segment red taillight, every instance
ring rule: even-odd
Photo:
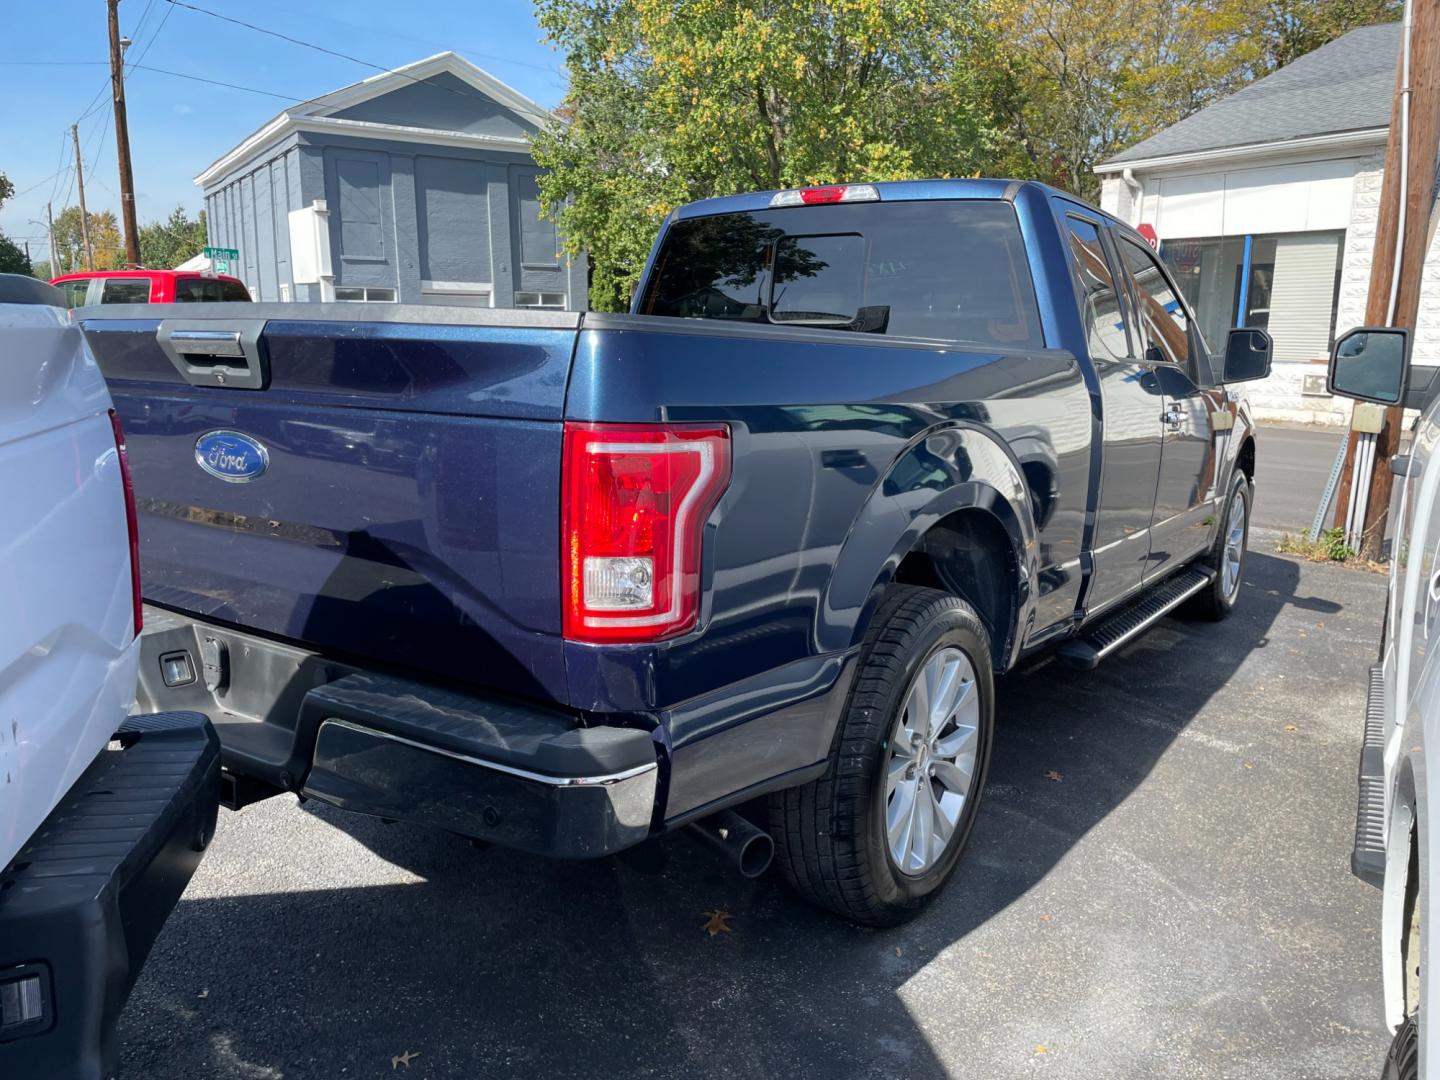
[[[117,450],[122,482],[128,535],[132,589],[133,621],[134,634],[138,638],[143,626],[141,585],[139,562],[139,544],[137,514],[132,477],[122,425],[115,409],[111,408],[109,414]]]
[[[687,631],[698,619],[702,528],[730,479],[729,429],[715,426],[596,424],[569,422],[565,426],[562,487],[562,527],[564,586],[564,634],[568,639],[595,643],[655,641]]]

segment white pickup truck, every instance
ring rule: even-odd
[[[101,374],[58,289],[26,277],[0,275],[0,667],[0,1077],[15,1080],[109,1077],[116,1057],[114,1024],[151,945],[202,857],[215,828],[219,791],[219,743],[206,716],[194,712],[128,716],[135,699],[141,615],[135,511],[123,436]]]
[[[1410,368],[1408,332],[1395,328],[1359,328],[1339,337],[1331,354],[1328,385],[1331,392],[1378,406],[1402,405],[1422,409],[1408,454],[1391,459],[1401,490],[1379,660],[1370,670],[1358,781],[1358,800],[1352,868],[1356,876],[1382,889],[1382,962],[1385,1020],[1395,1035],[1382,1072],[1382,1080],[1417,1080],[1435,1076],[1427,1022],[1440,962],[1433,962],[1436,891],[1435,837],[1440,807],[1428,788],[1428,744],[1440,728],[1440,454],[1440,384],[1431,372]]]

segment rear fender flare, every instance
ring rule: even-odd
[[[1026,626],[1033,608],[1033,583],[1038,557],[1037,532],[1022,469],[1007,445],[991,430],[963,421],[933,427],[907,445],[891,464],[856,517],[838,555],[821,604],[816,632],[818,650],[824,652],[855,648],[863,639],[870,619],[904,559],[936,524],[958,511],[972,510],[991,515],[1007,535],[1016,567],[1015,623],[1007,637],[1012,656],[994,658],[1001,668],[1009,665],[1019,636],[1015,628]]]

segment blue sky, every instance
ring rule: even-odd
[[[269,97],[144,70],[132,70],[125,83],[139,222],[165,217],[177,204],[197,213],[202,199],[191,177],[286,106],[377,74],[375,70],[157,0],[121,0],[121,31],[134,40],[128,62],[221,81],[284,95]],[[117,168],[108,84],[108,35],[104,0],[6,0],[0,57],[0,168],[19,193],[0,209],[0,230],[18,241],[29,239],[32,257],[45,259],[45,203],[53,198],[55,215],[75,199],[69,126],[94,107],[80,123],[88,209],[119,211]],[[399,2],[298,0],[193,0],[199,6],[384,66],[394,67],[450,48],[546,107],[556,106],[565,91],[562,64],[541,38],[529,0],[403,0]]]

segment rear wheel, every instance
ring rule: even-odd
[[[1381,1080],[1418,1080],[1418,1033],[1416,1016],[1410,1015],[1397,1031],[1392,1042],[1381,1076]]]
[[[1210,585],[1196,595],[1191,604],[1191,611],[1202,618],[1218,621],[1228,616],[1238,601],[1248,543],[1252,490],[1246,475],[1237,468],[1230,484],[1228,496],[1224,503],[1214,544],[1204,563],[1217,572]]]
[[[983,625],[969,604],[938,590],[905,586],[892,589],[874,621],[824,775],[815,782],[771,796],[770,810],[777,860],[789,881],[811,901],[856,922],[875,926],[894,925],[916,915],[951,876],[971,831],[984,781],[993,734],[993,681],[988,641]]]

